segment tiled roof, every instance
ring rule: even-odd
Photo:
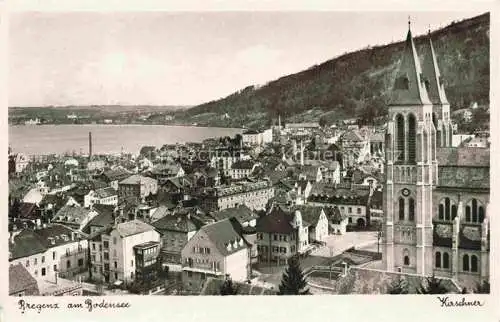
[[[133,175],[119,182],[119,184],[129,184],[133,185],[142,184],[146,184],[152,182],[156,182],[156,180],[155,179],[139,175],[135,174],[137,175]]]
[[[168,207],[164,205],[160,205],[153,213],[150,218],[154,221],[158,220],[170,214],[170,211]]]
[[[117,195],[117,191],[111,187],[107,187],[105,188],[97,189],[95,192],[98,198],[106,198],[110,197],[115,196]]]
[[[324,208],[320,207],[319,207],[302,205],[301,206],[297,206],[293,208],[293,212],[297,210],[301,212],[302,220],[308,223],[312,226],[316,226],[320,217],[322,209]]]
[[[33,203],[29,203],[23,202],[19,204],[19,214],[21,218],[28,219],[34,219],[38,217],[36,213],[37,206]]]
[[[342,136],[342,141],[350,141],[359,142],[364,141],[364,140],[357,131],[352,130],[347,132]]]
[[[34,230],[27,229],[22,231],[16,236],[14,238],[14,243],[9,243],[9,250],[12,256],[11,259],[21,258],[44,252],[48,249],[72,242],[72,233],[78,233],[65,225],[53,224],[47,227]]]
[[[74,205],[66,205],[58,211],[53,219],[53,222],[62,222],[67,223],[80,224],[88,216],[89,216],[92,210]]]
[[[197,221],[192,220],[190,217],[185,214],[176,214],[172,215],[167,215],[150,224],[155,228],[160,231],[172,231],[186,233],[199,230],[200,226]]]
[[[438,187],[458,187],[470,189],[471,188],[486,189],[490,189],[490,171],[489,167],[471,167],[449,166],[438,166]]]
[[[459,147],[457,148],[437,148],[436,152],[436,156],[439,166],[460,166],[483,167],[490,167],[490,152],[489,148],[463,147]]]
[[[232,165],[232,169],[245,169],[250,170],[254,167],[255,163],[254,161],[250,160],[241,160],[234,162]]]
[[[436,246],[448,247],[452,247],[452,229],[453,229],[451,224],[438,224],[434,226],[433,239],[433,245]]]
[[[116,168],[105,172],[104,171],[104,176],[106,177],[108,181],[122,180],[131,175],[132,175],[132,173],[126,169],[120,166]]]
[[[91,226],[104,228],[112,226],[114,223],[113,212],[103,212],[105,213],[101,213],[92,219],[92,220],[81,230],[86,233],[90,233],[90,228],[93,227]]]
[[[245,205],[241,205],[235,208],[228,208],[224,210],[215,212],[208,214],[212,217],[217,221],[219,221],[230,218],[236,218],[240,224],[250,221],[259,217],[251,210]]]
[[[292,233],[294,230],[290,222],[294,219],[280,207],[274,207],[272,211],[268,214],[259,218],[256,225],[257,232],[276,233],[280,233],[287,234]]]
[[[26,269],[20,262],[16,265],[9,265],[9,294],[15,294],[30,289],[34,288],[38,290],[37,282],[35,279]],[[25,294],[28,295],[39,295],[37,294]]]
[[[154,227],[150,225],[139,220],[131,220],[133,221],[129,221],[122,223],[117,224],[115,228],[117,230],[121,237],[126,237],[142,233],[149,231],[154,230]]]
[[[204,231],[215,246],[218,250],[223,256],[227,256],[239,251],[248,247],[248,244],[240,234],[241,230],[241,226],[234,218],[229,218],[218,222],[203,226],[199,231]]]

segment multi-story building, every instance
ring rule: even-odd
[[[9,241],[9,261],[11,265],[22,264],[35,279],[40,280],[44,280],[52,282],[56,281],[56,277],[75,278],[87,275],[88,271],[87,251],[88,243],[81,233],[66,226],[58,224],[51,225],[33,230],[27,229],[21,231],[17,233],[13,233]]]
[[[98,214],[95,210],[91,209],[84,208],[74,204],[70,204],[63,207],[58,211],[52,220],[53,223],[59,223],[78,230],[82,230],[92,219],[98,215]]]
[[[452,127],[449,116],[449,107],[431,39],[425,43],[422,66],[416,52],[411,33],[409,30],[402,61],[397,73],[388,112],[389,119],[386,136],[386,180],[384,190],[384,242],[383,263],[387,271],[400,271],[425,275],[450,276],[462,284],[469,286],[480,281],[489,279],[489,228],[488,217],[489,187],[489,149],[464,149],[452,147]]]
[[[158,187],[157,180],[155,179],[139,175],[133,175],[119,182],[118,187],[118,194],[120,201],[128,197],[136,197],[140,200],[144,199],[146,196],[153,195],[157,193]]]
[[[237,207],[240,205],[245,205],[252,210],[261,210],[265,208],[270,198],[274,197],[274,188],[270,182],[266,180],[251,182],[240,182],[227,186],[221,186],[205,190],[199,197],[204,208],[210,211],[219,211],[224,209]]]
[[[185,289],[193,291],[199,291],[208,277],[214,277],[223,278],[228,275],[235,281],[245,281],[249,279],[251,275],[250,254],[250,248],[248,243],[243,237],[241,233],[242,228],[236,219],[231,218],[204,226],[191,238],[182,250],[182,278]]]
[[[230,174],[231,178],[236,180],[241,179],[243,179],[249,177],[258,165],[259,164],[251,160],[241,160],[233,163],[231,167]]]
[[[187,243],[203,225],[200,221],[193,217],[188,213],[181,213],[179,214],[167,215],[150,224],[160,233],[162,244],[161,251],[163,263],[167,265],[172,270],[179,270],[182,263],[181,256],[181,251]]]
[[[134,250],[134,246],[149,242],[160,242],[160,234],[150,225],[139,220],[125,221],[127,222],[118,223],[112,227],[98,232],[89,242],[91,261],[91,272],[93,279],[103,281],[107,283],[123,283],[128,284],[135,280],[136,264]]]
[[[116,190],[111,187],[101,188],[102,189],[91,190],[88,194],[84,196],[84,208],[91,208],[95,204],[114,205],[118,205],[118,194]]]
[[[259,261],[264,262],[275,262],[285,264],[288,258],[297,254],[306,252],[309,248],[309,223],[303,221],[301,212],[299,210],[290,212],[283,210],[280,206],[272,208],[268,214],[259,218],[256,226],[257,238],[256,242],[259,256]]]

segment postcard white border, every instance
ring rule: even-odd
[[[252,0],[181,0],[177,1],[127,0],[116,1],[96,0],[15,0],[8,3],[0,0],[0,103],[3,107],[0,125],[3,135],[0,140],[3,151],[7,152],[8,141],[7,114],[8,50],[7,45],[8,11],[195,11],[245,11],[249,10],[280,11],[446,11],[482,10],[491,14],[490,40],[491,112],[492,159],[490,200],[492,212],[491,217],[492,245],[490,266],[492,291],[491,295],[471,295],[467,298],[484,300],[485,307],[441,308],[436,296],[398,296],[356,295],[289,297],[265,296],[207,297],[137,296],[106,297],[108,301],[118,302],[129,301],[132,308],[89,312],[68,309],[46,310],[40,314],[33,312],[22,314],[16,305],[19,298],[8,297],[8,272],[7,237],[0,238],[0,255],[4,263],[0,277],[0,308],[0,321],[103,321],[113,319],[119,321],[281,321],[370,321],[374,320],[393,321],[426,321],[499,321],[500,311],[498,272],[496,268],[499,261],[500,238],[496,234],[500,229],[495,210],[500,209],[498,192],[499,182],[497,178],[500,156],[497,152],[499,141],[499,101],[494,89],[500,89],[499,78],[499,39],[500,17],[498,10],[500,6],[498,1],[388,1],[377,1],[367,0],[342,2],[338,1]],[[0,198],[0,204],[4,214],[0,220],[3,235],[7,236],[7,159],[5,155],[1,160],[1,188],[4,198]],[[84,297],[35,297],[26,299],[38,303],[58,302],[63,308],[67,303],[84,301]],[[452,296],[458,300],[462,295]]]

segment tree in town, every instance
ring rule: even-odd
[[[427,277],[421,284],[417,289],[417,293],[420,294],[444,294],[449,293],[446,287],[442,285],[442,280],[438,279],[433,274],[431,277]]]
[[[223,283],[220,288],[220,295],[237,295],[238,293],[238,286],[233,283],[232,279],[228,276]]]
[[[389,285],[387,292],[389,294],[397,295],[398,294],[408,294],[408,286],[407,281],[403,278],[399,278],[401,279],[395,280]]]
[[[485,294],[489,294],[490,292],[490,283],[487,281],[483,281],[482,283],[478,283],[478,284],[474,293]]]
[[[288,266],[286,270],[283,274],[281,283],[279,287],[278,295],[308,295],[311,293],[307,287],[307,283],[305,277],[301,268],[299,260],[297,256],[292,256],[288,261]]]

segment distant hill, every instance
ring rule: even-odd
[[[401,42],[364,49],[343,55],[300,72],[274,80],[261,87],[249,86],[224,98],[199,105],[187,110],[177,112],[176,118],[201,125],[224,126],[252,126],[269,125],[276,119],[278,114],[289,121],[316,121],[320,119],[329,122],[348,117],[360,117],[368,121],[386,114],[386,102],[396,69],[404,46],[405,30],[401,29]],[[446,27],[431,33],[440,69],[444,79],[446,91],[452,110],[468,107],[473,101],[481,105],[489,105],[489,37],[490,15],[487,13],[476,17],[453,23]],[[415,38],[418,53],[422,52],[421,46],[427,39],[427,34]]]

